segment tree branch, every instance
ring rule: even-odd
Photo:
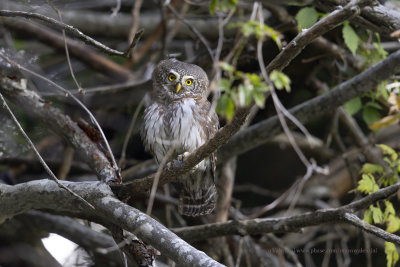
[[[400,189],[400,184],[396,184],[377,191],[367,196],[362,199],[338,208],[327,209],[323,209],[294,216],[277,218],[268,218],[245,220],[229,221],[221,223],[217,223],[173,229],[173,231],[184,239],[192,241],[206,239],[212,237],[236,234],[243,235],[267,233],[292,232],[300,231],[304,227],[314,226],[326,223],[341,223],[339,222],[349,223],[385,240],[400,244],[400,237],[386,232],[374,226],[364,223],[353,214],[356,211],[367,207],[375,202],[386,198],[396,193]]]
[[[364,5],[371,0],[360,0],[358,1],[353,1],[345,7],[338,11],[332,13],[314,25],[304,33],[299,34],[267,67],[267,70],[278,69],[283,69],[293,58],[299,54],[304,47],[310,43],[317,37],[334,28],[340,23],[350,17],[355,15],[359,10],[359,5]],[[174,181],[180,175],[190,170],[203,159],[228,141],[239,129],[243,123],[249,112],[250,107],[238,109],[235,116],[230,123],[218,132],[214,137],[185,159],[184,165],[180,168],[174,168],[170,171],[164,170],[160,177],[160,185]],[[134,194],[138,192],[150,189],[153,183],[154,175],[148,177],[120,185],[112,186],[113,190],[118,196],[123,198]],[[230,147],[222,157],[223,161],[237,154],[231,154],[232,150],[236,152],[236,146],[241,147],[242,144],[244,149],[249,146],[242,141]],[[280,129],[277,117],[274,126],[276,129]],[[244,131],[248,132],[252,127],[250,127]],[[263,132],[264,135],[270,132]],[[256,135],[261,133],[257,131]],[[257,136],[256,140],[260,137]]]
[[[112,78],[113,80],[122,81],[132,80],[134,77],[133,73],[128,69],[114,62],[90,47],[82,44],[83,43],[67,38],[66,39],[70,54],[94,69]],[[50,28],[37,23],[9,18],[1,19],[5,26],[21,33],[26,37],[32,37],[48,45],[53,48],[61,50],[65,49],[65,45],[63,36]]]
[[[360,74],[337,86],[328,93],[314,98],[296,106],[290,109],[289,112],[304,124],[342,105],[353,98],[364,94],[372,90],[381,82],[387,79],[392,75],[400,71],[400,51],[397,51],[386,58],[377,64],[369,68]],[[279,121],[277,115],[251,126],[235,135],[226,145],[222,146],[218,154],[219,161],[223,162],[235,155],[241,154],[265,143],[271,138],[281,132]],[[289,124],[290,128],[295,125]]]
[[[105,53],[112,55],[127,56],[132,48],[132,44],[127,51],[123,52],[110,48],[98,41],[84,34],[79,30],[70,25],[64,23],[55,19],[36,13],[21,11],[0,10],[0,16],[9,17],[22,17],[27,19],[32,18],[40,20],[45,22],[59,29],[63,29],[67,32],[80,39],[86,43],[95,47],[99,49]],[[132,43],[136,41],[133,39]]]
[[[88,216],[112,223],[137,235],[140,239],[154,247],[166,256],[172,259],[178,264],[185,266],[223,266],[209,257],[203,252],[197,250],[177,236],[161,224],[155,220],[136,209],[125,204],[114,197],[110,189],[106,184],[98,182],[73,183],[69,182],[63,182],[63,184],[83,197],[96,208],[96,211],[87,210],[84,205],[64,190],[60,189],[55,182],[48,180],[37,180],[26,183],[22,183],[14,186],[0,184],[0,219],[0,223],[6,219],[22,213],[30,209],[45,209],[60,213],[65,212],[73,213],[78,217],[88,218]]]
[[[304,30],[300,33],[277,55],[269,64],[266,68],[268,72],[270,72],[275,69],[278,70],[283,70],[304,48],[306,46],[315,39],[336,27],[341,23],[346,20],[360,13],[360,8],[371,2],[371,0],[364,0],[354,1],[354,0],[342,8],[334,11],[324,18],[319,21],[308,29]]]
[[[79,128],[77,124],[59,110],[43,100],[40,96],[33,91],[27,89],[21,80],[15,81],[5,76],[0,76],[0,92],[15,104],[24,109],[26,113],[38,119],[48,126],[48,128],[54,130],[58,135],[63,137],[69,144],[75,148],[78,153],[82,156],[84,160],[96,174],[101,179],[105,181],[118,181],[118,175],[108,159],[95,143]]]
[[[245,121],[249,110],[249,108],[242,108],[237,110],[231,122],[217,132],[213,138],[209,140],[195,151],[185,158],[183,165],[178,167],[174,167],[170,170],[163,170],[160,176],[159,185],[161,185],[175,181],[179,176],[189,171],[205,158],[210,155],[229,140],[240,128]],[[111,185],[112,190],[121,198],[124,198],[135,194],[141,192],[149,190],[152,186],[155,173],[144,178],[131,181],[127,183]]]

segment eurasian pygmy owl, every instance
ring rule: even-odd
[[[169,161],[186,152],[190,153],[203,144],[215,134],[219,126],[218,118],[207,99],[209,82],[205,71],[199,66],[182,62],[175,59],[168,59],[160,62],[155,69],[152,76],[153,88],[156,94],[154,102],[146,108],[144,115],[144,126],[142,130],[142,137],[146,150],[153,154],[157,163],[160,164],[164,157]],[[215,207],[216,197],[216,188],[214,183],[215,175],[215,155],[211,155],[198,164],[193,170],[178,178],[178,183],[180,187],[179,212],[184,215],[191,216],[197,216],[211,213]]]

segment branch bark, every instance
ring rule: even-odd
[[[28,114],[41,121],[63,138],[81,155],[83,159],[96,174],[101,179],[105,181],[117,181],[118,177],[116,171],[111,165],[108,159],[95,143],[87,136],[69,116],[65,115],[58,109],[46,102],[37,94],[34,91],[28,90],[21,80],[15,81],[5,76],[0,76],[0,92],[15,104],[23,109]]]
[[[270,233],[294,232],[302,230],[300,228],[329,223],[346,223],[351,224],[378,237],[388,241],[400,244],[400,237],[368,224],[359,219],[354,212],[367,207],[377,201],[387,198],[396,193],[400,186],[400,184],[396,184],[377,191],[359,200],[338,208],[324,209],[288,217],[274,218],[268,218],[245,220],[240,220],[209,224],[173,229],[173,231],[186,240],[194,241],[206,239],[212,237],[235,234],[242,235]]]
[[[178,264],[185,266],[223,266],[209,257],[203,252],[199,251],[184,241],[158,222],[140,211],[125,204],[114,197],[110,189],[106,184],[98,182],[75,183],[67,182],[62,183],[83,197],[97,209],[93,211],[86,209],[84,205],[73,197],[67,192],[59,188],[55,182],[48,180],[37,180],[26,183],[22,183],[14,186],[0,184],[0,219],[0,223],[7,219],[31,209],[45,209],[60,213],[73,213],[78,217],[86,218],[90,216],[99,220],[110,222],[133,233],[146,243],[151,245]]]
[[[381,82],[387,79],[392,75],[400,71],[400,50],[389,56],[385,59],[360,74],[337,86],[328,93],[314,98],[296,106],[290,109],[289,112],[304,124],[342,105],[353,98],[364,94],[372,90]],[[222,146],[218,154],[219,161],[223,162],[235,155],[241,154],[265,143],[274,136],[282,132],[277,115],[251,126],[235,135],[226,145]],[[293,124],[288,125],[293,128]]]

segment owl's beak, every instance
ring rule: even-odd
[[[177,83],[175,89],[176,89],[176,93],[178,93],[181,89],[182,87],[180,83]]]

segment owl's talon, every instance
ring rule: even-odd
[[[169,162],[165,165],[165,169],[167,169],[169,171],[172,169],[174,164],[173,165],[173,161],[170,162]]]
[[[190,153],[188,152],[184,152],[184,153],[177,156],[177,160],[183,163],[185,158],[186,157],[190,155]]]

